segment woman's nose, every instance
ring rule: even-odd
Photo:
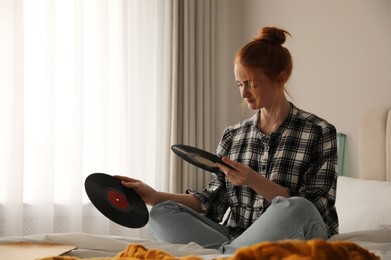
[[[251,96],[251,94],[248,87],[247,86],[243,86],[240,88],[241,96],[242,98],[246,98],[250,96]]]

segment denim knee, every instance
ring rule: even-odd
[[[286,198],[278,196],[272,200],[272,204],[271,205],[274,209],[283,210],[285,213],[287,209],[288,211],[293,213],[297,211],[297,212],[301,212],[311,210],[317,210],[311,202],[304,198],[300,197],[294,197]]]
[[[156,240],[164,241],[170,243],[179,244],[194,242],[204,247],[211,248],[218,248],[222,243],[227,241],[228,230],[220,227],[220,225],[202,215],[186,206],[172,201],[166,201],[153,206],[150,212],[150,218],[147,226],[152,238]]]
[[[294,224],[293,226],[299,227],[299,231],[301,228],[305,239],[306,236],[307,238],[307,234],[323,234],[319,236],[321,237],[326,236],[327,239],[327,233],[323,219],[319,212],[313,204],[308,200],[304,198],[300,197],[293,197],[289,198],[277,197],[272,202],[272,204],[268,210],[272,210],[279,220],[279,221]],[[317,228],[320,230],[316,232]]]
[[[315,207],[311,202],[304,198],[298,197],[293,197],[287,198],[278,196],[272,200],[271,205],[267,208],[265,214],[260,218],[264,218],[267,216],[272,221],[283,222],[286,220],[290,222],[295,219],[299,218],[301,222],[308,218],[313,218],[313,214],[321,216],[320,215]]]
[[[155,220],[164,217],[168,212],[172,212],[174,210],[179,210],[178,204],[175,202],[168,200],[170,201],[165,201],[157,204],[152,207],[149,213],[150,220]]]
[[[171,218],[167,217],[174,207],[178,207],[176,203],[172,201],[165,201],[155,205],[150,209],[149,216],[149,220],[147,224],[148,229],[150,234],[153,239],[157,240],[161,240],[161,234],[162,234],[166,233],[165,228],[165,222],[169,219]]]

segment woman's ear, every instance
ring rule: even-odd
[[[287,73],[285,71],[281,71],[278,76],[277,79],[277,83],[280,85],[284,85],[286,83],[287,79]]]

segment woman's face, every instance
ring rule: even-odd
[[[240,90],[241,97],[247,102],[249,109],[255,110],[263,108],[270,108],[278,97],[279,91],[281,89],[279,85],[276,81],[271,80],[262,70],[257,68],[253,69],[246,68],[239,64],[235,64],[234,71],[235,79]]]

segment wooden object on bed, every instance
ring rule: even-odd
[[[366,179],[384,181],[391,181],[391,108],[375,108],[366,112],[361,116],[359,124],[359,175],[360,179]]]
[[[55,255],[57,256],[72,250],[76,248],[75,246],[71,245],[58,244],[44,243],[17,242],[9,243],[0,244],[0,260],[33,260],[44,257],[50,255]]]

